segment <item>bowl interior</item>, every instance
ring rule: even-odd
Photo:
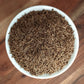
[[[38,5],[39,6],[34,6],[26,9],[22,11],[17,15],[16,15],[12,21],[11,22],[9,26],[6,34],[6,38],[5,42],[6,46],[6,50],[9,58],[12,63],[19,71],[28,76],[39,79],[45,79],[52,78],[61,74],[64,72],[71,66],[75,59],[78,51],[79,45],[79,40],[78,33],[74,24],[72,21],[65,13],[58,9],[50,6]],[[71,26],[74,32],[73,35],[74,33],[75,40],[74,47],[74,51],[72,55],[70,61],[69,59],[69,63],[65,66],[64,67],[63,69],[50,75],[48,74],[41,75],[37,76],[32,75],[27,71],[24,70],[16,61],[12,56],[11,52],[10,54],[10,49],[8,41],[9,37],[9,33],[11,28],[13,25],[13,24],[17,22],[17,19],[21,18],[23,15],[28,13],[32,11],[40,11],[44,9],[46,10],[50,10],[54,9],[54,11],[56,11],[61,15],[64,17],[65,17],[65,18]]]

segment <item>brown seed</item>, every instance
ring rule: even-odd
[[[64,17],[63,17],[55,11],[54,10],[50,11],[46,10],[41,10],[43,11],[33,11],[27,14],[26,14],[22,17],[13,25],[11,29],[10,34],[9,40],[10,50],[12,54],[12,55],[19,64],[22,67],[26,70],[30,72],[31,74],[36,75],[47,74],[45,73],[51,74],[63,68],[68,62],[74,50],[74,38],[73,31],[71,27],[65,19]]]

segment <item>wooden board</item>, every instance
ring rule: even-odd
[[[84,0],[0,0],[0,84],[84,84]],[[5,47],[5,37],[7,29],[9,24],[16,14],[17,14],[24,9],[34,5],[49,5],[60,9],[70,16],[74,22],[78,30],[80,41],[80,43],[79,52],[75,61],[73,64],[66,72],[59,76],[51,79],[44,80],[34,79],[26,76],[18,71],[12,64],[8,58]]]

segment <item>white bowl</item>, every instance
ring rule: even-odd
[[[79,46],[79,39],[77,30],[73,22],[65,13],[58,9],[50,6],[40,5],[36,6],[34,6],[26,9],[22,11],[14,17],[14,18],[11,22],[9,26],[6,34],[6,38],[5,42],[6,46],[6,50],[9,58],[12,63],[19,71],[28,76],[33,78],[42,79],[46,79],[55,77],[63,73],[64,72],[71,66],[75,59],[76,58]],[[54,9],[54,11],[56,11],[61,15],[64,17],[65,17],[65,18],[71,26],[74,32],[75,41],[74,46],[74,51],[72,55],[70,61],[69,59],[69,63],[65,66],[64,67],[63,69],[52,74],[51,75],[47,74],[36,76],[32,75],[27,71],[24,70],[16,61],[12,56],[11,52],[10,54],[10,49],[8,41],[9,37],[9,33],[11,28],[13,25],[13,24],[17,22],[17,19],[21,18],[23,15],[28,13],[32,11],[40,11],[44,9],[46,10],[50,10]]]

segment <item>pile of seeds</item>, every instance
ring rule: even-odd
[[[64,17],[63,17],[55,11],[54,10],[50,11],[46,10],[41,10],[43,11],[33,11],[27,14],[26,14],[19,19],[18,20],[12,27],[10,33],[9,42],[10,50],[12,55],[19,64],[22,67],[26,70],[30,72],[33,75],[39,75],[46,74],[51,74],[57,71],[62,69],[68,62],[71,57],[72,54],[74,49],[74,38],[73,31],[69,24],[68,23],[65,19]]]

